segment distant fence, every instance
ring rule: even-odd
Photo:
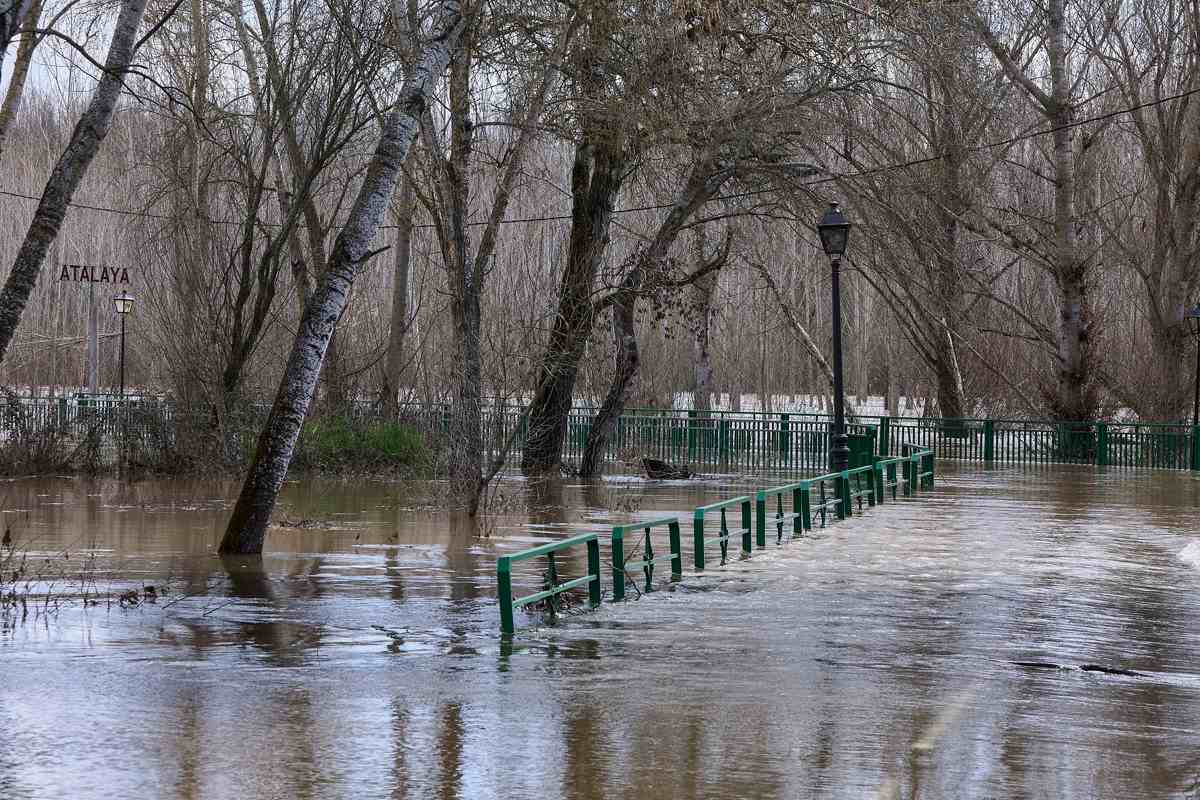
[[[905,444],[933,450],[939,459],[1016,465],[1075,464],[1120,468],[1200,469],[1200,431],[1185,423],[1120,422],[1093,421],[1077,422],[971,418],[965,419],[859,416],[848,427],[854,446],[885,457],[899,453]],[[632,461],[648,456],[705,471],[802,473],[823,470],[828,466],[831,417],[822,414],[632,409],[620,416],[603,455],[606,461]],[[170,445],[179,420],[172,404],[166,400],[84,396],[65,398],[27,398],[0,400],[0,443],[41,430],[53,429],[65,436],[98,436],[111,444],[121,436]],[[510,455],[519,456],[527,433],[527,420],[516,406],[494,406],[483,409],[484,450],[491,455],[510,445]],[[450,430],[451,408],[443,404],[404,404],[396,417],[436,441]],[[576,464],[582,456],[596,409],[575,407],[568,417],[563,445],[563,460]],[[352,415],[360,419],[378,419],[378,409],[360,404]],[[266,405],[246,407],[247,421],[266,416]]]

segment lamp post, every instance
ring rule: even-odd
[[[134,299],[126,290],[113,297],[114,308],[121,321],[120,356],[119,378],[120,386],[120,396],[124,398],[125,372],[125,318],[132,311],[134,304]]]
[[[851,225],[836,203],[832,203],[817,225],[823,249],[831,260],[833,363],[834,393],[834,421],[830,452],[830,467],[833,472],[841,472],[849,467],[849,451],[844,412],[843,365],[841,338],[840,272],[841,258],[846,252]]]
[[[1185,313],[1192,335],[1197,341],[1197,360],[1195,374],[1195,382],[1193,412],[1193,427],[1200,425],[1200,303]]]

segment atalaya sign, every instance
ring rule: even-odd
[[[131,284],[127,267],[114,267],[65,264],[61,266],[60,281],[117,284]]]

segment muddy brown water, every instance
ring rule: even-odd
[[[57,611],[0,630],[0,798],[929,798],[1200,798],[1200,481],[1185,473],[984,469],[945,465],[936,490],[704,573],[635,601],[543,625],[525,615],[511,644],[497,636],[495,556],[550,539],[672,511],[689,520],[694,506],[743,493],[756,482],[717,479],[698,484],[611,479],[601,487],[543,487],[506,479],[494,515],[481,531],[459,516],[433,511],[440,487],[363,482],[290,482],[282,498],[287,521],[321,526],[273,529],[263,562],[224,563],[213,556],[235,487],[223,482],[149,481],[132,486],[64,478],[0,483],[3,519],[32,554],[71,555],[72,576],[55,589],[109,593],[155,585],[161,597],[133,608],[65,602]],[[1127,671],[1132,675],[1078,670],[1084,664]]]

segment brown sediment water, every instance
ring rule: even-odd
[[[1196,797],[1200,781],[1200,481],[1186,473],[994,469],[942,465],[937,488],[796,540],[698,575],[690,572],[692,508],[747,492],[759,481],[716,478],[693,484],[614,478],[597,487],[505,480],[483,525],[437,509],[440,485],[306,480],[285,486],[280,519],[296,526],[273,528],[264,559],[223,561],[213,556],[236,486],[228,482],[31,479],[0,483],[2,518],[30,557],[71,558],[56,591],[71,596],[82,583],[103,597],[154,585],[159,600],[129,608],[65,599],[56,614],[31,618],[0,630],[0,798],[730,798],[995,798]],[[546,624],[522,614],[512,642],[500,641],[495,596],[495,557],[544,541],[667,512],[683,518],[687,576],[670,590]]]

